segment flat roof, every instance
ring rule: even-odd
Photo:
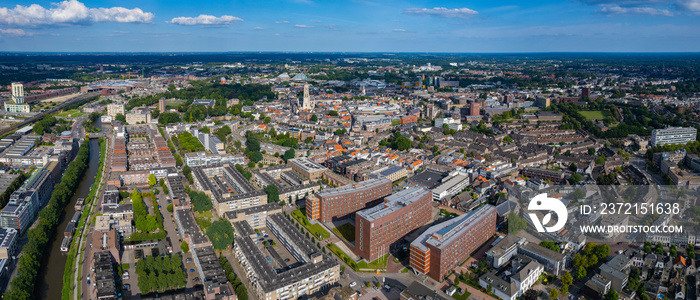
[[[386,216],[402,208],[410,205],[418,201],[427,195],[432,195],[431,191],[423,187],[412,187],[401,191],[385,198],[384,203],[367,209],[362,210],[357,212],[357,215],[362,217],[370,221],[376,220]]]
[[[265,256],[251,238],[249,234],[254,231],[246,221],[237,222],[233,224],[237,234],[235,240],[236,244],[245,257],[257,278],[257,282],[265,292],[270,292],[305,279],[334,267],[338,266],[338,263],[315,247],[315,245],[305,238],[303,234],[284,217],[280,214],[273,214],[268,216],[267,222],[268,226],[273,225],[275,229],[270,228],[271,233],[275,235],[285,247],[295,246],[294,249],[287,249],[292,253],[296,252],[303,256],[299,266],[281,270],[277,270],[267,260]],[[315,263],[308,261],[312,255],[320,255],[322,260]],[[277,235],[275,230],[278,230],[283,234]]]
[[[303,170],[309,172],[311,172],[327,170],[327,168],[311,160],[306,157],[299,157],[301,158],[296,158],[289,160],[289,162],[299,167]]]
[[[497,211],[494,206],[487,204],[475,210],[463,215],[454,218],[429,228],[410,244],[424,251],[428,250],[426,243],[440,249],[448,245],[457,238],[462,235],[474,225],[480,223],[489,213]]]
[[[360,191],[374,188],[380,186],[384,184],[391,184],[391,181],[385,178],[380,178],[376,179],[373,179],[357,183],[355,183],[336,188],[330,189],[325,189],[316,193],[320,197],[327,197],[356,192]]]
[[[412,182],[423,186],[430,189],[436,186],[440,183],[443,178],[447,177],[447,174],[431,170],[427,170],[423,172],[409,178],[409,180]]]

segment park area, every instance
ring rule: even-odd
[[[604,112],[602,111],[579,111],[580,114],[584,117],[589,120],[601,120],[605,118],[606,117]]]
[[[346,223],[332,229],[336,234],[351,243],[355,241],[355,228],[352,224],[348,223]]]
[[[311,224],[308,220],[305,213],[305,209],[301,208],[293,211],[292,216],[303,226],[312,234],[320,240],[324,240],[330,237],[330,233],[324,229],[319,223]]]

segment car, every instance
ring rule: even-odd
[[[192,281],[195,282],[197,282],[201,279],[199,277],[195,277]]]
[[[190,269],[190,271],[192,274],[195,270],[194,269]]]
[[[186,261],[187,263],[191,263],[192,262],[192,258],[187,258]]]
[[[129,290],[130,288],[130,284],[124,284],[123,289],[125,290]]]
[[[129,280],[129,276],[127,275],[125,276],[123,276],[123,280]]]
[[[284,259],[284,262],[288,262],[291,260],[287,258],[288,259]]]
[[[88,278],[87,283],[88,287],[91,283],[91,282]]]
[[[349,285],[350,287],[354,287],[358,284],[354,281],[350,283]]]
[[[122,276],[129,276],[129,274],[128,270],[124,270]]]

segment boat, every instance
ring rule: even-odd
[[[61,251],[64,252],[68,252],[70,249],[72,238],[72,236],[65,236],[61,244]]]
[[[83,198],[78,198],[74,207],[75,210],[77,211],[81,211],[83,208],[85,199]]]

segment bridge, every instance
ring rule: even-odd
[[[87,135],[89,139],[95,139],[108,136],[103,132],[99,132],[97,133],[88,133]]]

